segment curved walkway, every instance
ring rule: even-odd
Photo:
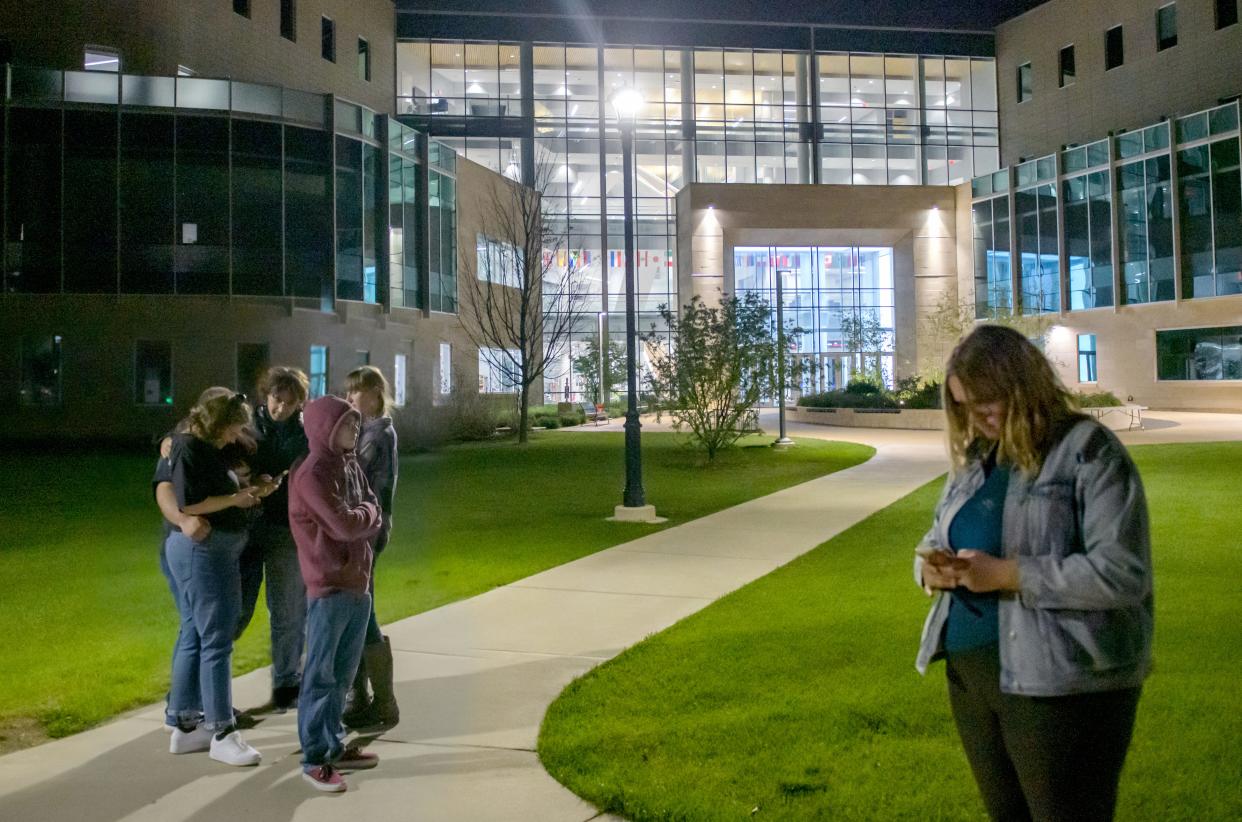
[[[97,729],[0,758],[0,818],[18,820],[208,820],[238,818],[306,820],[376,819],[457,820],[527,820],[579,822],[603,817],[545,774],[534,753],[539,725],[548,705],[571,680],[622,650],[800,555],[942,473],[946,466],[939,433],[871,430],[789,426],[798,435],[866,442],[878,450],[867,463],[605,550],[489,592],[390,625],[403,723],[372,744],[383,760],[378,769],[349,776],[350,790],[342,796],[316,795],[300,780],[294,715],[270,717],[245,735],[265,756],[258,768],[230,769],[199,755],[175,757],[167,753],[161,706],[150,706]],[[1192,415],[1206,420],[1154,420],[1147,431],[1126,435],[1128,442],[1242,439],[1242,418],[1232,415]],[[242,706],[265,702],[269,677],[263,669],[235,680],[235,701]]]

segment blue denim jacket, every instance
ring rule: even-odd
[[[1055,696],[1140,686],[1150,668],[1154,617],[1148,512],[1140,477],[1124,446],[1111,432],[1092,419],[1075,421],[1052,449],[1034,479],[1015,470],[1009,484],[1003,512],[1004,557],[1018,559],[1021,591],[1001,594],[999,612],[1001,691],[1031,696]],[[979,489],[985,476],[977,459],[950,476],[936,510],[932,527],[922,540],[922,546],[948,547],[948,526],[962,505]],[[931,661],[943,656],[942,637],[951,597],[939,591],[925,623],[915,668],[924,674]],[[922,558],[915,557],[915,582],[921,585]]]

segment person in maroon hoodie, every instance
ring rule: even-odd
[[[303,419],[310,450],[308,455],[293,466],[289,483],[289,520],[307,593],[307,650],[298,709],[298,728],[302,751],[303,778],[318,790],[336,792],[347,789],[339,771],[375,767],[379,758],[356,745],[344,746],[343,710],[345,693],[355,675],[370,614],[369,582],[372,564],[372,542],[382,528],[381,509],[354,455],[362,417],[345,400],[328,395],[305,405]]]

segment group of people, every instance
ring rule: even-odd
[[[326,396],[308,402],[309,378],[299,369],[279,366],[268,369],[259,382],[260,401],[253,411],[245,395],[217,386],[204,391],[185,419],[162,442],[152,487],[165,522],[160,564],[180,616],[166,712],[171,754],[207,753],[218,762],[238,766],[257,765],[262,755],[245,741],[239,729],[246,716],[234,710],[231,693],[233,645],[250,623],[264,581],[270,620],[273,713],[297,709],[304,779],[319,790],[337,792],[347,789],[340,772],[375,767],[379,757],[356,744],[344,745],[346,727],[357,730],[390,728],[400,720],[393,688],[393,660],[387,637],[382,634],[374,610],[374,567],[389,538],[397,476],[397,439],[389,413],[392,401],[387,381],[380,370],[366,365],[349,373],[344,397]]]

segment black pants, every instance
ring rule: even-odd
[[[950,703],[956,726],[988,813],[995,820],[1074,820],[1107,822],[1113,818],[1119,778],[1130,741],[1140,688],[1056,697],[1029,697],[1002,693],[999,688],[1000,670],[997,645],[952,655],[947,664]]]

